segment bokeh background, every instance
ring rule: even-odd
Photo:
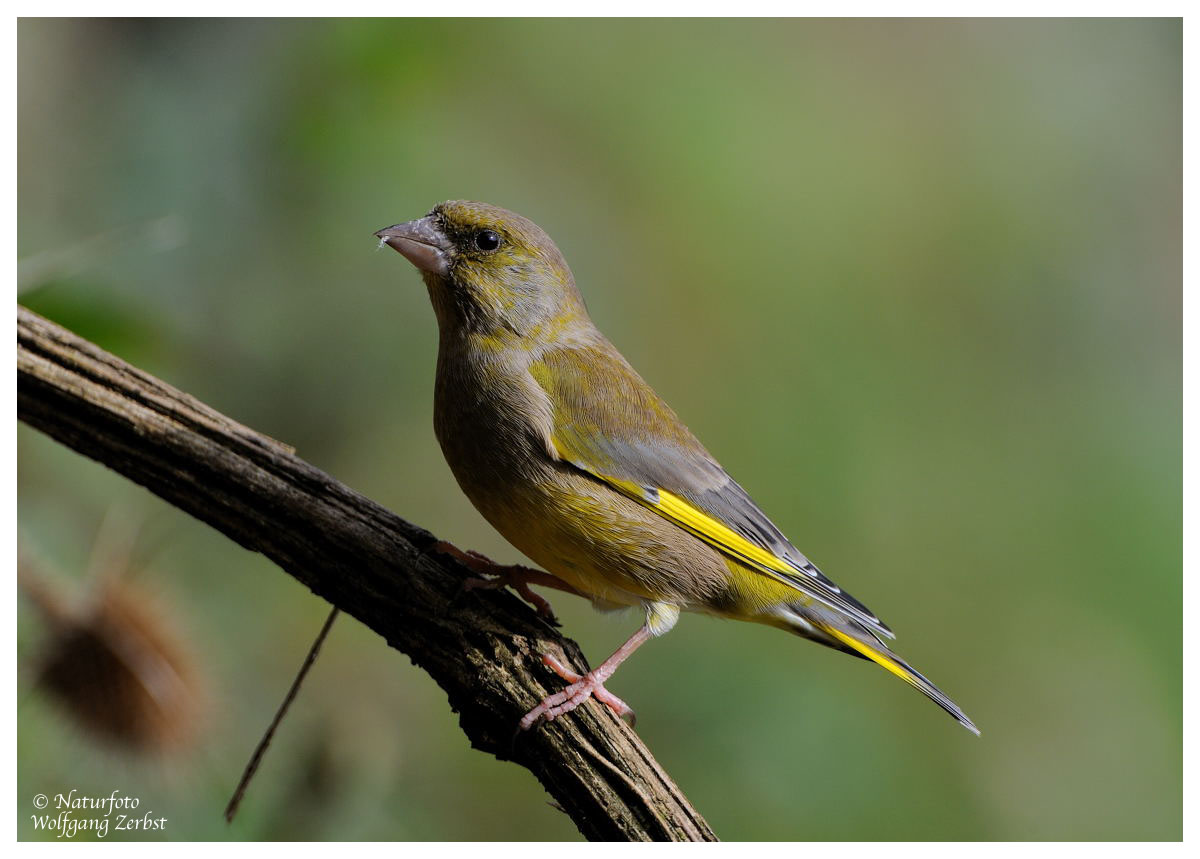
[[[294,445],[310,462],[443,537],[506,562],[522,560],[462,498],[430,429],[436,329],[422,284],[399,255],[376,251],[371,233],[449,198],[485,199],[526,214],[551,232],[571,263],[596,321],[801,549],[899,631],[897,648],[957,699],[984,731],[977,740],[886,672],[769,629],[690,616],[622,668],[611,687],[638,708],[642,737],[723,839],[1176,839],[1181,837],[1181,25],[1176,21],[119,21],[23,20],[19,26],[19,301],[267,434]],[[142,754],[93,739],[36,681],[53,625],[34,599],[19,601],[18,830],[28,839],[34,793],[121,791],[169,820],[167,830],[133,838],[574,839],[579,835],[527,772],[470,750],[437,686],[353,618],[341,619],[231,828],[220,819],[224,803],[327,609],[273,565],[22,425],[18,434],[20,540],[27,564],[69,604],[114,577],[136,589],[198,677],[188,740]],[[554,602],[567,630],[598,661],[638,624],[562,595]]]

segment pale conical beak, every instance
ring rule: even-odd
[[[450,244],[430,216],[378,230],[374,235],[384,243],[403,255],[421,271],[442,275],[446,275],[449,269]]]

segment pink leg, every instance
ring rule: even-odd
[[[564,666],[556,659],[548,654],[543,655],[543,662],[570,684],[563,690],[549,696],[520,720],[520,730],[527,730],[540,719],[551,721],[560,716],[571,711],[593,696],[614,711],[619,717],[634,716],[632,709],[619,698],[606,690],[603,684],[634,651],[652,636],[649,626],[643,626],[611,656],[596,669],[585,675],[580,675]]]
[[[511,588],[536,609],[539,615],[553,623],[558,623],[549,602],[528,587],[530,583],[557,589],[576,595],[583,596],[568,584],[544,572],[519,565],[499,565],[477,552],[461,550],[446,541],[440,541],[434,546],[435,550],[452,556],[481,576],[493,576],[493,579],[477,578],[466,579],[463,583],[463,590]]]

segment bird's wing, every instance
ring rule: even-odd
[[[552,446],[562,460],[602,481],[757,572],[770,576],[889,637],[895,636],[866,606],[839,588],[789,542],[746,493],[711,456],[672,411],[606,340],[586,345],[555,349],[543,354],[530,371],[549,396],[553,411]]]

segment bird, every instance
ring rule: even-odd
[[[632,708],[604,686],[619,666],[644,643],[670,631],[684,611],[765,624],[870,661],[921,691],[972,733],[980,732],[959,706],[887,645],[895,635],[871,610],[828,578],[785,536],[592,322],[566,259],[545,231],[523,216],[487,203],[454,200],[438,204],[426,216],[376,231],[380,247],[389,246],[420,270],[439,328],[434,405],[434,432],[456,481],[477,510],[512,545],[546,571],[494,565],[478,554],[457,553],[475,569],[496,574],[488,586],[511,585],[542,610],[549,606],[529,590],[529,584],[546,585],[587,597],[598,610],[637,609],[645,619],[637,631],[597,668],[581,675],[548,653],[541,660],[567,683],[519,719],[520,731],[565,715],[593,697],[621,717],[633,718]]]

